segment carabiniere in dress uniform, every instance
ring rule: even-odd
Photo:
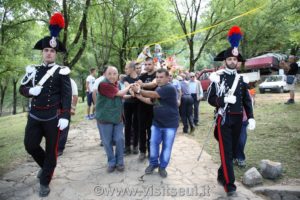
[[[56,166],[57,158],[57,147],[60,131],[66,128],[69,123],[71,104],[71,86],[69,74],[70,70],[68,67],[55,64],[56,52],[65,52],[66,50],[62,43],[57,39],[59,32],[64,26],[64,19],[60,13],[56,13],[51,17],[49,28],[52,36],[47,36],[40,40],[35,44],[34,49],[42,50],[43,62],[41,65],[33,65],[26,67],[26,73],[22,80],[19,90],[22,95],[31,99],[31,103],[25,133],[24,143],[26,151],[29,153],[41,168],[38,174],[40,185],[39,195],[43,197],[47,196],[50,191],[49,185]],[[45,149],[42,148],[40,144],[44,136],[45,140]]]
[[[248,127],[252,131],[255,127],[255,121],[253,117],[253,111],[251,99],[248,90],[248,78],[238,74],[236,69],[238,62],[245,62],[238,50],[239,41],[243,37],[239,27],[235,26],[230,29],[228,36],[231,47],[218,54],[214,59],[214,61],[224,61],[225,69],[220,70],[215,72],[210,75],[211,84],[209,88],[208,103],[215,107],[216,107],[216,124],[214,133],[217,140],[218,140],[221,160],[221,165],[218,171],[218,176],[217,180],[224,188],[228,196],[237,196],[233,166],[233,159],[238,142],[241,130],[243,117],[243,109],[245,109],[249,124]]]

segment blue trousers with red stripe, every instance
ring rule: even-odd
[[[26,151],[28,152],[42,169],[42,173],[40,177],[40,184],[45,185],[49,185],[57,162],[57,150],[59,135],[59,131],[57,126],[58,122],[57,118],[47,121],[39,121],[28,116],[28,119],[25,131],[24,143]],[[45,137],[45,150],[41,147],[40,143],[41,143],[43,137]]]
[[[222,183],[226,192],[236,191],[236,185],[234,184],[235,180],[233,165],[233,158],[236,157],[235,154],[238,143],[242,125],[242,121],[243,115],[241,114],[226,114],[226,116],[224,124],[221,124],[222,120],[222,116],[218,116],[216,129],[218,136],[219,145],[221,160],[221,165],[218,171],[218,182]]]

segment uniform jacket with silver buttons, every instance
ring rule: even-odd
[[[60,66],[58,68],[54,73],[53,76],[50,76],[47,81],[43,84],[41,92],[38,96],[33,96],[29,94],[29,90],[35,85],[37,85],[42,78],[47,72],[50,68],[54,66],[54,64],[47,65],[43,64],[41,65],[35,66],[35,75],[33,81],[29,81],[25,84],[20,86],[19,91],[24,97],[32,98],[31,102],[31,106],[30,113],[40,119],[49,119],[58,115],[59,119],[60,118],[70,119],[71,100],[72,96],[71,85],[69,74],[69,68]],[[67,73],[62,73],[62,71],[67,71]]]
[[[209,91],[208,100],[209,104],[217,108],[217,109],[222,108],[224,109],[225,105],[224,98],[225,96],[232,87],[236,75],[234,72],[233,74],[227,73],[224,70],[218,73],[219,79],[220,77],[219,82],[212,82],[210,86]],[[236,100],[235,104],[232,104],[228,103],[228,104],[225,111],[226,114],[243,114],[243,108],[245,109],[248,119],[253,118],[253,114],[252,101],[250,95],[248,91],[248,83],[245,83],[244,79],[246,79],[242,76],[240,76],[237,86],[233,95],[236,96]]]

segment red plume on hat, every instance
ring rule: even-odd
[[[54,13],[51,17],[50,20],[49,24],[50,22],[49,28],[51,36],[52,37],[58,37],[59,33],[65,26],[65,22],[62,14],[58,12]]]

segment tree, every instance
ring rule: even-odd
[[[208,65],[212,66],[217,64],[212,61],[214,56],[219,52],[229,47],[230,45],[227,40],[227,32],[231,26],[236,25],[240,26],[243,33],[243,37],[239,48],[245,59],[249,58],[269,52],[287,53],[289,51],[297,50],[297,46],[299,46],[299,27],[295,24],[299,24],[299,20],[297,11],[296,0],[277,1],[271,0],[263,2],[259,0],[251,1],[236,1],[237,9],[233,9],[234,6],[231,1],[223,5],[219,3],[220,1],[213,0],[208,9],[215,10],[216,14],[222,13],[223,16],[229,16],[227,17],[223,17],[223,20],[228,20],[235,16],[237,16],[255,8],[260,7],[256,12],[236,19],[228,22],[224,25],[225,31],[220,34],[207,43],[206,48],[203,53],[205,54],[199,59],[200,65],[208,66]],[[217,28],[223,26],[221,23]]]
[[[64,65],[68,66],[71,68],[76,64],[82,55],[84,51],[87,44],[88,30],[87,23],[88,13],[89,7],[91,3],[91,0],[86,0],[84,6],[79,3],[71,3],[67,4],[67,0],[63,0],[63,13],[65,20],[65,28],[63,31],[63,44],[67,47],[69,48],[67,52],[67,53],[64,54]],[[69,25],[70,25],[72,21],[71,19],[76,19],[76,16],[78,16],[78,10],[82,10],[81,9],[83,6],[82,16],[75,36],[73,41],[71,42],[69,46],[68,45],[68,40],[70,40],[69,35],[70,35],[69,30]],[[77,45],[80,40],[81,38],[81,43],[78,50],[76,51],[74,47]],[[70,54],[74,55],[72,59],[70,59]]]
[[[142,0],[117,0],[116,3],[117,13],[118,19],[117,23],[118,31],[115,37],[112,41],[113,47],[116,51],[118,56],[119,62],[119,68],[123,70],[126,60],[131,59],[136,59],[138,55],[143,49],[144,45],[158,41],[164,38],[173,33],[170,22],[170,13],[164,7],[168,7],[168,3],[158,0],[153,0],[146,3]]]
[[[171,0],[174,8],[174,12],[185,36],[186,41],[189,48],[189,70],[194,71],[196,63],[205,49],[205,46],[214,38],[225,31],[229,27],[226,25],[221,25],[217,27],[211,28],[207,30],[201,34],[194,34],[197,30],[199,26],[206,27],[214,26],[220,23],[225,19],[233,15],[233,10],[242,2],[237,0],[232,1],[228,1],[220,0],[212,1],[208,4],[204,6],[205,2],[200,0],[194,0],[190,1],[186,0],[182,1],[177,0]],[[202,21],[198,21],[201,16]],[[232,9],[226,9],[226,5],[227,7]],[[182,4],[178,3],[182,2]]]
[[[110,2],[104,2],[101,4],[97,4],[97,7],[92,8],[92,13],[90,18],[92,22],[90,29],[90,39],[91,49],[93,54],[99,71],[104,66],[109,63],[113,46],[112,42],[117,32],[117,15],[116,8],[117,10],[116,4],[114,0]]]

